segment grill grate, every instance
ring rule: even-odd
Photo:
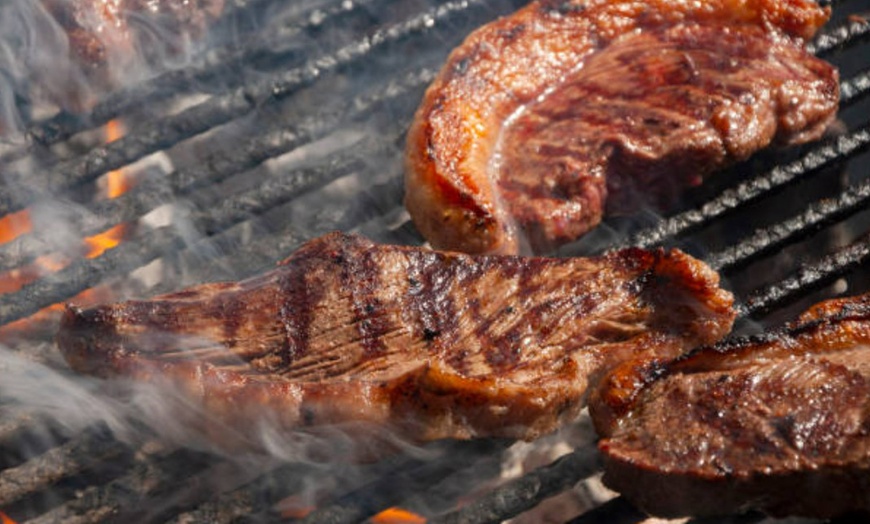
[[[244,277],[268,267],[307,240],[333,229],[358,230],[378,240],[420,243],[401,206],[401,142],[414,107],[449,50],[471,29],[524,3],[519,0],[355,0],[307,0],[292,8],[271,0],[239,4],[229,17],[252,20],[240,40],[209,49],[190,65],[108,94],[84,115],[61,113],[32,124],[25,142],[5,149],[0,158],[6,184],[0,187],[0,215],[75,202],[63,210],[64,223],[82,239],[122,223],[139,225],[121,245],[92,259],[76,254],[66,267],[0,296],[0,328],[32,316],[42,309],[123,277],[154,261],[167,261],[169,277],[140,290],[152,294],[177,289],[181,282]],[[597,475],[601,466],[591,438],[554,462],[480,493],[474,483],[497,476],[508,442],[437,442],[423,450],[368,466],[346,479],[344,472],[288,461],[254,466],[163,442],[146,426],[124,439],[101,422],[67,427],[39,409],[21,414],[14,404],[0,398],[0,509],[25,522],[54,522],[360,522],[398,503],[442,523],[499,521],[520,516],[543,501]],[[831,293],[824,288],[845,277],[851,290],[870,287],[862,271],[870,254],[868,149],[867,97],[870,81],[866,51],[870,25],[846,14],[870,12],[868,0],[839,0],[832,25],[811,44],[812,51],[841,65],[843,134],[800,150],[764,155],[732,170],[736,182],[695,196],[694,204],[668,218],[635,217],[629,225],[611,221],[588,239],[566,249],[596,251],[614,246],[675,244],[698,253],[733,283],[742,302],[739,316],[770,325],[789,315],[785,305]],[[0,246],[0,273],[13,273],[61,249],[49,230],[35,228]],[[169,157],[166,173],[145,177],[117,199],[101,200],[90,197],[96,181],[111,171],[162,155]],[[637,523],[646,518],[618,496],[573,519],[571,523]],[[799,210],[766,212],[765,220],[741,226],[739,238],[720,239],[721,231],[794,190],[801,196]],[[304,518],[296,519],[287,499],[305,490],[313,478],[331,487]],[[128,135],[105,145],[91,136],[116,117],[131,121]],[[794,188],[833,179],[848,168],[848,180],[820,201],[818,191]],[[770,260],[782,263],[783,253],[793,264],[767,281],[753,277]],[[145,218],[168,205],[174,209],[171,224],[148,226]],[[748,523],[765,520],[760,514],[752,514],[716,521]],[[792,246],[816,242],[824,247],[793,255]],[[0,362],[20,375],[33,372],[27,365]],[[268,22],[279,8],[290,10],[276,25]],[[185,268],[207,265],[208,269],[185,276]],[[250,65],[255,75],[229,74]]]
[[[740,208],[761,198],[771,196],[772,192],[794,183],[801,177],[816,173],[820,170],[842,162],[865,151],[870,143],[870,132],[864,129],[839,138],[832,144],[820,146],[798,160],[783,166],[779,166],[764,174],[723,193],[697,209],[687,211],[664,220],[652,229],[638,234],[630,244],[648,248],[709,225]]]
[[[51,188],[64,190],[93,180],[106,173],[126,166],[150,154],[167,149],[181,142],[279,102],[314,84],[323,77],[359,62],[374,61],[378,52],[420,33],[431,33],[436,25],[446,24],[451,18],[460,15],[471,16],[470,8],[485,5],[484,0],[465,0],[458,2],[448,2],[397,24],[383,28],[329,54],[308,60],[302,65],[259,81],[213,96],[206,101],[160,119],[141,124],[135,131],[112,143],[94,148],[80,157],[61,162],[42,175],[34,177],[32,173],[12,172],[7,175],[12,183],[21,184],[26,187],[24,194],[13,194],[8,188],[0,188],[0,213],[12,212],[36,201]]]
[[[221,88],[238,87],[244,80],[232,73],[253,60],[259,65],[272,64],[272,68],[286,69],[288,65],[300,62],[305,55],[297,49],[328,27],[348,28],[355,19],[366,17],[368,11],[382,9],[390,3],[380,0],[359,0],[355,2],[343,2],[314,9],[299,18],[273,28],[268,26],[260,33],[256,33],[238,45],[226,45],[210,50],[202,61],[180,70],[170,70],[140,84],[120,89],[108,95],[83,116],[63,112],[33,126],[28,132],[38,146],[49,146],[71,138],[75,134],[95,128],[132,111],[138,106],[197,92],[217,79]],[[19,158],[32,152],[33,146],[19,148],[2,159]]]

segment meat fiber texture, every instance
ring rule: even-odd
[[[419,230],[434,247],[477,253],[543,253],[577,239],[598,224],[605,213],[630,214],[645,206],[664,211],[675,203],[686,187],[702,183],[702,178],[769,145],[797,144],[818,138],[836,115],[839,97],[837,70],[806,52],[805,43],[828,18],[829,10],[810,0],[559,0],[540,0],[473,32],[450,56],[424,96],[408,134],[406,150],[406,206]]]
[[[372,429],[371,433],[387,432],[416,443],[442,438],[506,437],[531,440],[574,418],[585,404],[587,385],[614,363],[640,356],[673,357],[702,343],[711,343],[729,333],[735,315],[730,293],[718,287],[718,275],[707,266],[678,250],[644,250],[632,248],[593,258],[523,258],[514,256],[473,256],[414,247],[378,245],[358,236],[331,234],[308,243],[270,272],[241,282],[211,283],[143,301],[128,301],[83,309],[69,305],[56,340],[73,370],[96,375],[131,377],[141,381],[169,382],[178,386],[190,400],[228,427],[256,427],[257,421],[268,419],[280,429],[351,427]],[[353,435],[364,435],[368,429],[353,429]]]
[[[776,516],[795,515],[822,518],[870,512],[870,294],[829,301],[813,307],[786,330],[759,338],[702,349],[668,363],[641,360],[621,364],[602,380],[601,387],[591,394],[590,407],[597,430],[604,436],[599,445],[605,461],[604,482],[644,510],[659,516],[713,516],[758,509]]]

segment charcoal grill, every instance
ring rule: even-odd
[[[382,242],[417,244],[423,242],[402,208],[402,138],[413,111],[449,51],[472,29],[525,3],[519,0],[308,0],[285,6],[276,0],[234,1],[212,31],[217,36],[185,64],[106,93],[86,113],[27,114],[24,129],[0,149],[0,217],[29,216],[30,225],[0,247],[0,274],[23,281],[0,294],[0,366],[5,376],[34,378],[38,391],[0,390],[0,480],[0,522],[331,522],[366,521],[492,522],[524,518],[551,497],[593,484],[601,466],[587,422],[577,424],[580,443],[563,456],[505,481],[498,476],[512,443],[499,441],[439,442],[367,466],[295,461],[291,455],[241,459],[178,444],[134,416],[112,410],[71,416],[55,405],[86,407],[96,384],[67,372],[51,345],[59,302],[153,295],[197,282],[247,277],[271,266],[305,241],[332,230],[354,230]],[[681,207],[666,216],[649,213],[611,219],[581,241],[562,249],[561,255],[587,254],[622,245],[676,245],[710,262],[739,299],[738,334],[773,327],[821,298],[870,290],[870,157],[868,24],[861,15],[870,13],[868,0],[838,0],[831,23],[812,44],[813,51],[841,67],[843,101],[837,131],[817,143],[784,151],[765,151],[689,193]],[[620,497],[588,496],[589,508],[558,518],[573,523],[635,523],[646,518]],[[86,256],[82,241],[125,223],[124,240],[97,256]],[[137,174],[131,188],[113,199],[101,198],[98,188],[113,169]],[[107,143],[101,131],[116,119],[128,129],[122,137]],[[749,513],[718,522],[760,522],[766,517]],[[396,505],[414,514],[381,513]],[[43,262],[54,255],[56,268]]]

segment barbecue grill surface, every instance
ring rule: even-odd
[[[162,418],[156,392],[91,381],[68,372],[52,343],[59,313],[53,304],[149,296],[205,281],[243,278],[267,269],[309,239],[334,230],[356,231],[382,243],[422,244],[402,205],[402,136],[425,89],[451,49],[471,30],[526,3],[518,0],[303,0],[235,0],[188,56],[176,58],[95,96],[92,106],[75,113],[47,103],[16,69],[3,70],[0,85],[11,89],[17,130],[7,130],[0,148],[0,240],[17,216],[16,237],[0,244],[0,428],[0,511],[17,522],[267,522],[302,519],[308,522],[358,522],[397,504],[435,522],[539,521],[544,501],[555,494],[576,504],[556,520],[577,522],[640,522],[645,519],[625,501],[598,488],[599,462],[591,429],[583,420],[556,439],[538,442],[540,449],[570,451],[557,460],[550,456],[515,479],[500,479],[501,470],[520,452],[507,441],[438,442],[374,464],[352,465],[330,457],[342,444],[339,436],[325,457],[320,442],[274,435],[270,457],[226,457]],[[680,208],[664,217],[651,211],[609,221],[558,255],[585,255],[624,245],[680,247],[716,267],[741,304],[738,333],[750,333],[778,325],[820,299],[870,290],[870,211],[870,102],[870,27],[861,16],[870,14],[869,0],[836,0],[832,21],[812,46],[814,52],[840,67],[843,98],[840,120],[827,138],[799,149],[763,152],[687,194]],[[124,223],[121,243],[95,257],[83,240]],[[105,185],[120,169],[130,186],[109,199]],[[766,518],[750,513],[718,522],[760,522]],[[107,123],[124,127],[123,135],[107,143]]]

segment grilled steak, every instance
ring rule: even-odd
[[[224,0],[41,0],[44,6],[68,37],[70,54],[82,65],[99,76],[106,75],[105,65],[122,66],[131,61],[134,55],[145,55],[149,52],[165,53],[179,52],[171,47],[185,45],[188,40],[201,37],[206,31],[208,23],[216,18],[223,10]],[[160,45],[170,47],[157,50]]]
[[[39,114],[32,114],[31,107],[38,112],[55,107],[76,114],[90,111],[102,93],[124,85],[128,85],[185,62],[195,42],[203,41],[209,26],[224,10],[224,0],[0,0],[0,136],[3,140],[20,134],[16,141],[26,137],[23,129]]]
[[[490,436],[531,439],[574,417],[584,404],[586,386],[602,368],[637,355],[674,356],[695,345],[716,340],[728,332],[734,317],[731,294],[717,287],[718,275],[700,262],[679,251],[629,249],[590,259],[523,258],[508,256],[472,256],[411,247],[376,245],[364,238],[335,233],[310,242],[270,272],[243,282],[207,284],[156,298],[66,311],[58,337],[59,347],[74,370],[106,376],[119,374],[149,380],[168,378],[201,403],[209,413],[234,424],[247,424],[267,415],[285,429],[358,422],[370,427],[390,427],[412,440]]]
[[[638,361],[622,364],[606,377],[590,399],[590,409],[601,435],[600,448],[605,458],[605,483],[651,514],[663,516],[725,514],[753,508],[778,516],[797,515],[826,518],[854,512],[870,512],[870,294],[858,297],[825,302],[813,308],[786,331],[758,339],[702,349],[667,364]]]
[[[434,247],[481,253],[542,252],[581,236],[600,221],[603,213],[628,213],[645,204],[666,209],[687,185],[698,184],[703,176],[770,144],[792,144],[818,138],[835,114],[839,96],[837,72],[832,66],[806,53],[804,43],[826,20],[829,12],[810,0],[765,0],[754,2],[727,0],[678,1],[652,0],[540,0],[473,33],[451,55],[426,94],[409,131],[406,155],[406,205],[418,228]]]

